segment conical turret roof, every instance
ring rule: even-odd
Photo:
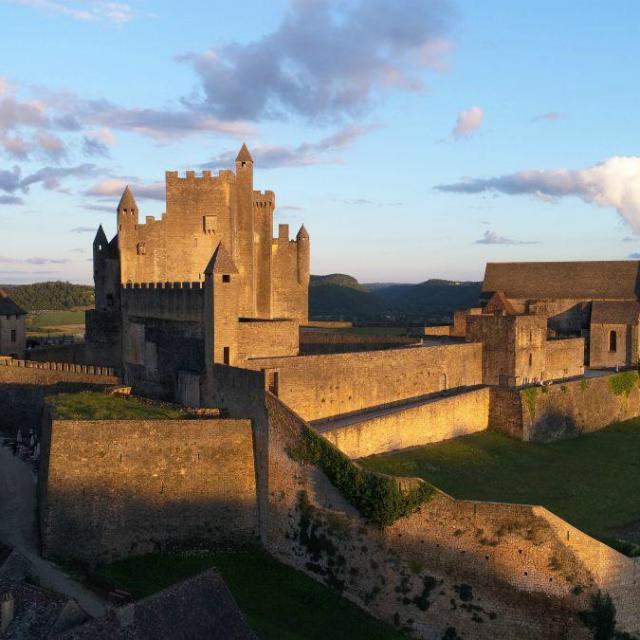
[[[94,244],[100,244],[106,247],[108,244],[108,240],[105,233],[103,228],[101,224],[96,233],[96,235],[94,239]]]
[[[305,224],[303,224],[297,234],[296,238],[298,239],[302,238],[307,239],[309,239],[309,235],[304,225]]]
[[[137,204],[128,184],[124,190],[118,205],[118,209],[137,209]]]
[[[253,159],[245,143],[244,142],[236,158],[236,162],[246,161],[253,162]]]
[[[237,274],[238,271],[234,262],[224,245],[220,242],[215,250],[211,259],[205,270],[205,275],[218,274]]]

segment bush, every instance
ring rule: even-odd
[[[390,525],[398,519],[409,514],[433,496],[434,488],[426,482],[408,490],[403,490],[396,478],[380,474],[363,469],[311,428],[305,427],[300,445],[294,449],[290,449],[288,453],[294,460],[308,462],[320,468],[334,485],[368,521],[382,527]]]
[[[594,640],[613,640],[616,636],[616,609],[609,595],[599,591],[591,597],[591,608],[581,613],[580,616],[585,625],[592,631]]]
[[[637,371],[626,371],[610,376],[608,380],[608,385],[610,390],[614,395],[619,396],[624,394],[627,398],[635,386],[638,384],[639,378]]]
[[[535,418],[536,410],[536,401],[539,390],[539,387],[534,386],[522,390],[521,395],[525,402],[531,419],[533,420]]]

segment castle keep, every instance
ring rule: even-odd
[[[280,225],[277,238],[273,238],[274,192],[253,189],[253,160],[245,144],[236,158],[235,171],[224,170],[214,177],[209,170],[198,176],[191,170],[182,178],[175,172],[166,172],[166,211],[159,221],[149,215],[141,223],[138,206],[130,189],[126,188],[117,208],[117,235],[109,242],[101,227],[94,241],[94,276],[96,287],[96,309],[87,315],[87,340],[95,344],[114,344],[121,350],[125,379],[151,395],[177,397],[189,404],[198,404],[199,377],[208,361],[238,366],[251,357],[298,355],[298,326],[307,321],[310,250],[310,238],[303,225],[294,240],[290,239],[288,225]]]

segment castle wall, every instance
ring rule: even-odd
[[[584,338],[568,338],[570,339],[547,340],[545,344],[545,380],[551,380],[584,375],[584,367],[585,343]]]
[[[292,320],[243,320],[238,323],[237,329],[238,351],[238,361],[242,362],[249,358],[289,356],[296,356],[298,352],[299,327],[297,322]]]
[[[588,325],[587,321],[590,305],[588,301],[583,299],[552,299],[543,300],[533,300],[529,302],[529,312],[536,315],[542,315],[548,318],[548,327],[560,333],[567,333],[580,334],[582,328]]]
[[[164,550],[186,544],[190,546],[243,542],[251,539],[256,533],[256,499],[251,426],[248,420],[163,420],[89,421],[45,420],[42,439],[43,469],[40,502],[40,517],[43,553],[49,557],[68,557],[93,562]]]
[[[30,428],[38,431],[40,427],[42,410],[47,396],[67,392],[72,392],[90,389],[101,389],[120,382],[113,369],[107,368],[52,362],[35,362],[0,358],[0,433],[14,438],[18,428],[22,429],[24,436]]]
[[[365,417],[356,423],[323,430],[322,435],[344,453],[353,459],[405,448],[432,443],[473,433],[487,429],[489,425],[489,406],[490,390],[486,387],[439,398],[435,398],[419,405],[395,411],[389,411],[373,417]]]
[[[77,343],[43,346],[30,349],[27,355],[29,361],[48,362],[67,363],[121,369],[122,356],[119,344],[106,345],[101,343],[87,342],[77,342]]]
[[[262,358],[248,361],[246,367],[253,369],[270,369],[278,372],[278,397],[308,421],[338,415],[446,389],[482,384],[482,345],[472,343],[429,347],[412,347],[374,352],[304,356],[288,358]]]
[[[299,241],[290,240],[286,237],[280,237],[273,240],[272,247],[272,313],[274,318],[294,318],[304,325],[308,319],[308,277],[299,282],[299,268],[298,261]]]
[[[590,329],[589,363],[592,368],[604,368],[623,367],[636,364],[639,359],[638,327],[626,324],[596,324],[592,323]],[[610,351],[610,335],[612,331],[616,332],[616,351]]]
[[[385,336],[361,335],[348,333],[312,330],[313,331],[300,330],[300,355],[326,354],[333,353],[343,353],[359,351],[372,351],[396,348],[403,345],[419,344],[419,338],[406,336]]]

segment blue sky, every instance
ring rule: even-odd
[[[637,63],[640,4],[634,0],[603,2],[427,0],[309,0],[229,3],[203,2],[0,0],[0,282],[25,282],[60,278],[83,283],[91,280],[90,246],[94,231],[101,222],[111,235],[115,228],[115,209],[122,186],[130,182],[144,216],[163,212],[163,171],[225,167],[245,140],[256,160],[256,188],[276,191],[278,207],[276,221],[307,226],[312,238],[312,273],[348,272],[363,281],[419,282],[429,278],[480,279],[487,260],[625,259],[640,252],[640,176]]]

